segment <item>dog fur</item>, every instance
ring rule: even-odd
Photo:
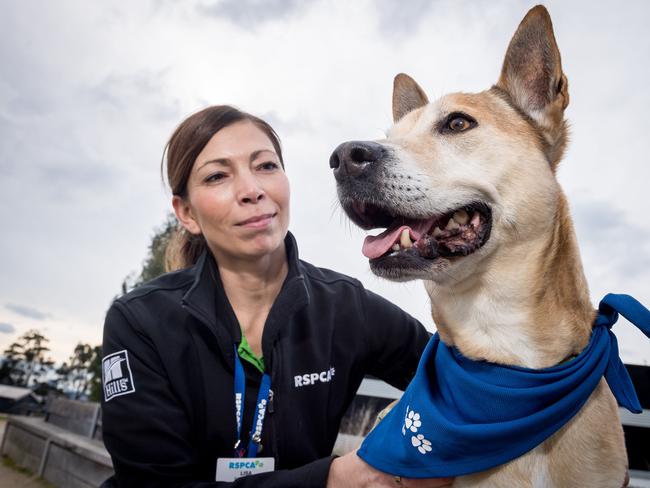
[[[398,281],[422,279],[431,300],[432,315],[442,341],[457,348],[467,357],[503,364],[540,368],[556,365],[579,353],[588,343],[595,314],[589,295],[567,202],[555,175],[567,143],[567,125],[563,114],[569,102],[568,85],[548,12],[542,5],[529,10],[510,42],[498,82],[488,90],[475,94],[453,93],[431,102],[414,80],[401,73],[394,80],[393,105],[394,124],[384,140],[376,141],[385,151],[372,179],[337,178],[339,197],[348,214],[352,200],[359,198],[361,185],[372,186],[367,193],[370,202],[387,207],[397,214],[419,219],[444,214],[478,199],[492,208],[490,237],[479,249],[466,256],[434,259],[418,268],[382,268],[371,265],[375,274]],[[489,471],[456,478],[453,487],[619,487],[626,484],[627,456],[616,402],[604,379],[579,413],[562,429],[526,455]],[[450,113],[469,114],[478,125],[458,133],[445,133],[440,127]]]

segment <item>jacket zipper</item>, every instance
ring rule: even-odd
[[[274,412],[274,393],[272,389],[270,390],[269,391],[268,410],[269,414],[275,413]]]

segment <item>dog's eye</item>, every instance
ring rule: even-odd
[[[464,118],[460,117],[456,117],[449,122],[449,128],[454,131],[458,131],[459,132],[468,129],[470,126],[470,122]]]
[[[441,133],[457,133],[466,131],[475,127],[479,124],[471,117],[465,114],[456,112],[449,115],[444,123],[441,128]]]

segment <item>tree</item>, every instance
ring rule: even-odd
[[[170,239],[177,227],[178,223],[173,213],[168,213],[164,222],[160,227],[155,230],[140,274],[135,278],[133,273],[129,275],[122,281],[122,293],[125,293],[134,288],[148,281],[157,277],[165,272],[164,265],[165,252]]]
[[[86,397],[92,374],[90,372],[90,366],[93,359],[94,348],[88,344],[78,343],[68,361],[63,363],[61,367],[56,372],[60,375],[59,384],[63,383],[63,390],[71,393],[72,398],[75,399]]]
[[[165,221],[161,227],[155,232],[149,247],[147,258],[146,258],[136,286],[152,279],[164,273],[164,259],[167,246],[172,235],[177,228],[178,223],[174,213],[168,213]]]
[[[101,369],[102,355],[102,346],[98,345],[93,348],[92,352],[93,354],[88,370],[91,376],[90,379],[90,387],[89,400],[98,402],[101,401],[102,389],[102,373]]]
[[[45,353],[50,350],[46,344],[50,341],[37,330],[29,330],[15,342],[11,344],[4,352],[5,358],[5,364],[3,364],[2,373],[7,375],[6,378],[9,384],[28,387],[42,379],[51,368],[54,363],[51,359],[45,357]]]
[[[12,343],[4,353],[5,356],[0,367],[0,384],[4,384],[15,385],[15,374],[12,375],[18,363],[17,355],[20,353],[17,351],[18,343]]]

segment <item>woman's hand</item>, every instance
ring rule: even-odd
[[[450,486],[454,478],[424,479],[402,478],[387,474],[375,469],[366,463],[353,451],[341,457],[334,459],[330,467],[327,484],[327,488],[361,488],[365,487],[404,488],[433,488],[446,486]]]

